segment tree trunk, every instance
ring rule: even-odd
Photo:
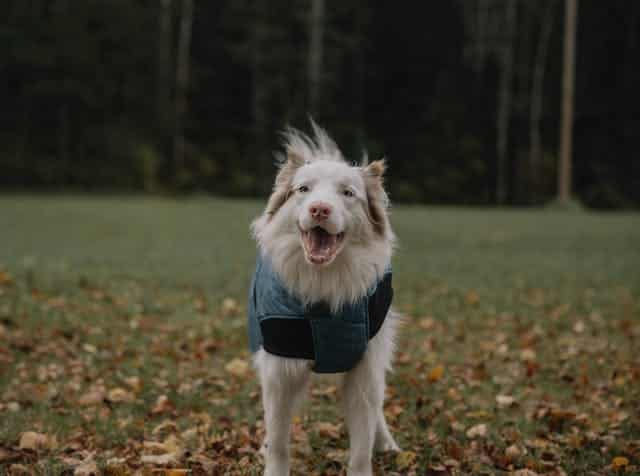
[[[184,157],[185,147],[184,124],[188,106],[187,96],[189,80],[190,56],[190,46],[192,34],[193,12],[193,0],[182,0],[182,7],[177,55],[176,76],[175,113],[173,165],[174,165],[174,181],[179,182],[179,177],[184,169]]]
[[[502,51],[497,122],[497,169],[496,192],[496,200],[498,204],[505,204],[507,197],[507,160],[512,90],[514,37],[515,25],[517,18],[517,0],[506,0],[505,23],[505,36]]]
[[[158,19],[157,58],[156,85],[156,115],[160,132],[164,140],[167,136],[170,128],[172,114],[170,105],[171,99],[171,88],[172,40],[172,0],[160,0],[160,7]]]
[[[538,44],[536,49],[534,67],[531,91],[529,128],[530,142],[529,159],[529,179],[531,192],[531,197],[535,203],[539,191],[540,177],[540,172],[542,160],[542,142],[540,128],[540,123],[542,115],[544,82],[549,45],[553,26],[555,4],[556,0],[548,0],[546,9],[541,19],[541,24]]]
[[[484,70],[484,66],[487,53],[486,42],[487,44],[487,25],[490,6],[488,0],[477,0],[477,9],[475,19],[475,35],[474,69],[477,74],[482,75]]]
[[[574,95],[575,59],[575,43],[577,24],[577,18],[578,0],[566,0],[563,69],[562,94],[562,113],[560,133],[560,144],[558,174],[558,202],[567,203],[570,199],[572,191],[572,148]]]
[[[268,44],[268,17],[269,6],[267,0],[255,0],[254,5],[254,20],[249,27],[252,33],[251,40],[252,99],[253,139],[253,143],[247,152],[250,159],[246,167],[245,173],[254,174],[258,178],[252,190],[246,190],[255,193],[262,193],[263,184],[260,183],[260,178],[268,177],[271,158],[268,148],[267,134],[269,117],[268,112],[270,94],[269,81],[269,74],[265,71],[266,55],[266,48]]]
[[[320,92],[322,68],[325,13],[325,4],[324,0],[311,0],[310,27],[310,38],[308,60],[309,100],[309,112],[313,115],[317,113],[318,104]]]

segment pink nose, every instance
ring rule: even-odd
[[[322,202],[315,202],[310,205],[309,210],[310,213],[313,218],[318,221],[323,221],[327,219],[330,215],[332,210],[329,204]]]

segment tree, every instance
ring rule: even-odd
[[[498,204],[503,204],[507,201],[508,169],[508,161],[509,132],[511,109],[512,86],[513,72],[513,58],[515,35],[515,26],[517,19],[517,0],[507,0],[504,13],[504,38],[500,57],[501,61],[497,119],[497,166],[496,189],[496,200]]]
[[[542,16],[539,36],[535,54],[533,74],[530,101],[529,134],[530,141],[529,156],[529,181],[531,185],[532,194],[535,198],[538,189],[541,165],[542,151],[542,142],[540,128],[544,96],[543,91],[547,60],[550,41],[555,16],[554,15],[556,0],[548,0],[546,7]]]
[[[322,65],[324,35],[325,9],[324,0],[311,0],[310,21],[310,36],[308,60],[309,101],[309,112],[313,115],[317,114],[321,83]]]
[[[558,171],[558,201],[564,205],[570,200],[572,189],[572,147],[574,95],[575,57],[575,43],[577,24],[577,18],[578,0],[566,0],[565,21],[562,88],[562,113],[560,131],[560,145]]]
[[[193,0],[182,0],[182,6],[177,56],[176,75],[175,114],[173,160],[174,180],[179,180],[179,176],[184,170],[184,159],[185,147],[184,124],[188,106],[187,95],[188,91],[190,62],[190,46],[192,34],[193,12]]]

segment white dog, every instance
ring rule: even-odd
[[[311,372],[342,374],[345,417],[350,436],[349,476],[372,476],[372,456],[374,450],[399,450],[389,431],[383,412],[386,371],[391,369],[395,330],[400,317],[389,309],[392,294],[390,268],[394,239],[387,214],[388,200],[383,188],[384,161],[354,166],[347,164],[334,141],[321,129],[313,124],[315,138],[311,138],[295,130],[285,133],[285,154],[280,157],[280,168],[271,197],[263,214],[252,223],[252,230],[259,247],[258,264],[250,295],[249,310],[250,340],[261,382],[266,434],[263,449],[266,476],[287,476],[290,468],[289,448],[290,426],[295,408],[306,392]]]

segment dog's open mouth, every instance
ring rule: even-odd
[[[301,230],[302,239],[307,260],[312,264],[321,265],[328,264],[332,262],[341,250],[344,240],[344,232],[332,234],[327,231],[320,226],[316,226],[306,231]]]

